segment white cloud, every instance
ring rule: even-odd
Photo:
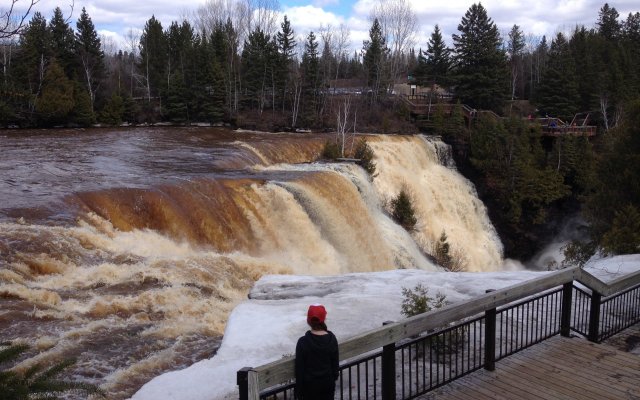
[[[334,26],[338,26],[342,23],[344,23],[344,18],[330,12],[328,12],[319,7],[308,5],[309,6],[292,7],[288,7],[283,10],[283,14],[287,15],[296,34],[306,36],[307,33],[311,31],[317,32],[321,26],[325,26],[329,25]]]
[[[509,0],[483,0],[482,3],[501,32],[506,32],[517,23],[526,34],[553,36],[558,31],[569,32],[579,23],[590,27],[594,25],[598,17],[598,12],[605,0],[545,0],[535,1]],[[197,0],[187,3],[176,4],[162,0],[151,0],[132,2],[128,0],[103,0],[87,1],[75,0],[75,8],[70,21],[73,28],[83,6],[86,8],[98,30],[108,31],[123,36],[130,27],[141,29],[149,18],[153,15],[166,27],[174,20],[178,20],[187,13],[187,9],[194,10],[206,0]],[[377,0],[308,0],[308,5],[298,6],[286,6],[288,0],[280,0],[283,5],[282,12],[288,15],[297,34],[304,37],[310,30],[317,31],[321,25],[339,26],[343,22],[351,29],[352,49],[361,48],[363,40],[367,39],[370,26],[369,14]],[[441,27],[445,41],[451,45],[451,35],[457,32],[457,27],[463,15],[475,0],[449,0],[445,2],[429,0],[409,0],[418,16],[419,24],[419,31],[416,36],[418,47],[424,47],[436,23]],[[63,5],[55,0],[41,0],[33,10],[41,12],[46,18],[50,18],[55,7],[60,6],[64,14],[68,15],[70,11],[68,4]],[[637,0],[621,0],[611,4],[619,11],[621,20],[630,12],[640,11],[640,6]],[[338,5],[347,10],[346,4],[352,4],[349,15],[341,15],[328,11],[325,7]],[[28,4],[28,0],[19,0],[16,4],[17,11],[23,11]]]
[[[327,6],[333,5],[337,5],[339,4],[339,0],[313,0],[313,5],[320,8]]]

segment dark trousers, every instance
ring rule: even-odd
[[[298,395],[298,399],[305,400],[333,400],[335,393],[335,381],[331,380],[324,380],[320,381],[309,381],[305,382],[304,387],[300,390],[302,393],[302,399]]]

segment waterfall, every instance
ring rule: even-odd
[[[456,172],[448,147],[440,141],[423,137],[367,136],[377,162],[377,175],[373,179],[355,164],[313,162],[326,138],[251,135],[251,140],[231,139],[220,146],[235,149],[219,155],[212,164],[213,175],[200,166],[197,174],[168,175],[156,182],[78,190],[54,201],[47,207],[60,207],[37,219],[18,207],[0,221],[0,323],[4,339],[18,338],[37,347],[39,354],[22,362],[23,369],[34,363],[74,356],[79,358],[77,373],[89,371],[84,379],[102,384],[113,399],[126,398],[150,377],[210,356],[210,343],[223,334],[228,314],[247,294],[253,283],[263,274],[329,275],[400,268],[438,269],[427,255],[444,229],[452,247],[467,257],[470,271],[498,270],[501,266],[501,244],[472,185]],[[404,187],[411,191],[418,218],[417,230],[409,233],[391,219],[387,209],[390,200]],[[195,162],[189,157],[210,158],[206,146],[198,142],[198,152],[181,155],[177,162]],[[46,215],[62,215],[66,218],[46,220]]]

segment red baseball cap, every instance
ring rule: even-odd
[[[325,320],[327,314],[326,310],[324,306],[320,304],[314,304],[309,306],[307,317],[307,322],[309,323],[314,322],[318,322],[323,323]]]

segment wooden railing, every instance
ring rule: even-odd
[[[401,348],[397,344],[418,337],[426,332],[435,332],[416,340],[429,340],[431,350],[431,340],[446,344],[446,333],[459,328],[470,338],[470,324],[480,324],[480,337],[479,348],[484,354],[483,362],[478,365],[475,361],[476,354],[474,349],[474,367],[465,369],[463,360],[461,374],[453,375],[449,368],[449,380],[437,384],[436,387],[478,368],[493,369],[496,360],[559,333],[567,337],[572,331],[586,334],[588,339],[596,342],[622,329],[621,326],[640,322],[640,271],[605,283],[581,268],[575,267],[547,274],[542,277],[488,293],[466,301],[454,304],[365,332],[340,343],[340,361],[349,360],[360,369],[360,363],[368,369],[371,362],[374,373],[366,372],[367,386],[371,386],[367,379],[382,381],[380,390],[383,399],[396,399],[396,352]],[[294,375],[294,357],[289,357],[264,365],[252,368],[248,367],[237,372],[240,400],[266,398],[265,389],[279,387],[269,392],[275,399],[277,393],[291,392]],[[536,326],[536,330],[548,332],[535,340],[518,345],[517,340],[519,324],[511,325],[511,335],[516,328],[516,350],[502,351],[503,337],[496,352],[496,314],[509,320],[509,310],[519,306],[529,314],[529,305],[532,301],[538,303],[534,320],[538,325],[539,302],[543,303],[547,314],[556,312],[559,306],[561,315],[552,324],[554,328]],[[618,324],[610,328],[602,324],[601,310],[608,301],[620,308],[620,295],[631,302],[631,309],[622,325]],[[574,280],[591,289],[591,294],[573,285]],[[351,383],[340,387],[351,391]],[[458,358],[456,354],[456,371],[458,368]],[[352,398],[349,394],[340,398]],[[350,366],[343,363],[343,369]],[[454,326],[458,321],[466,321]],[[473,325],[475,335],[477,325]],[[377,365],[375,358],[381,360]],[[449,341],[453,335],[449,332]],[[444,333],[441,339],[436,338]],[[454,338],[461,334],[455,333]],[[498,337],[502,331],[500,327]]]

